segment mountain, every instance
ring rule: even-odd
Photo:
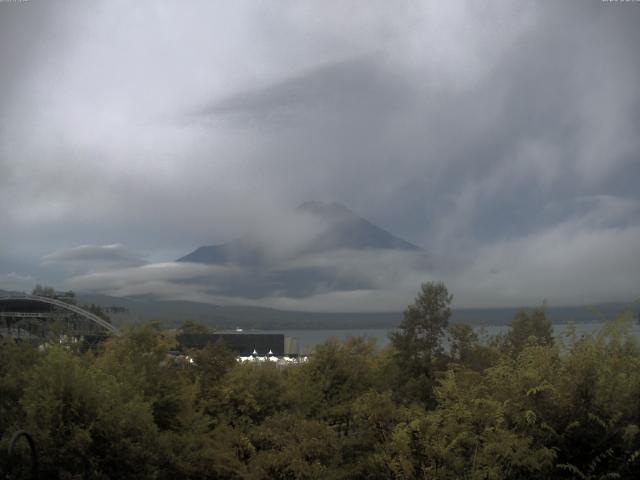
[[[402,312],[358,313],[346,313],[286,311],[268,308],[254,307],[224,306],[183,301],[158,300],[150,297],[113,297],[105,295],[79,292],[77,301],[81,304],[94,304],[106,309],[115,306],[123,307],[127,313],[112,315],[112,319],[116,325],[153,320],[161,321],[166,327],[177,327],[185,320],[195,320],[220,329],[241,327],[245,329],[292,330],[395,328],[402,319]],[[547,314],[553,323],[580,322],[600,322],[613,319],[631,307],[627,303],[611,303],[590,306],[548,307]],[[517,312],[517,308],[475,308],[460,309],[454,308],[450,323],[467,323],[475,326],[490,325],[508,325]],[[639,314],[638,307],[631,305],[634,318]]]
[[[260,244],[250,236],[248,235],[225,244],[218,245],[202,246],[185,256],[178,259],[177,262],[189,262],[209,264],[224,264],[249,265],[255,265],[263,263],[265,257]]]
[[[343,205],[335,203],[325,203],[317,202],[307,202],[301,205],[295,210],[299,213],[308,215],[326,225],[326,230],[317,236],[310,245],[310,251],[318,252],[343,248],[350,249],[386,249],[419,251],[420,248],[395,236],[355,214]]]
[[[419,252],[420,248],[404,240],[397,237],[357,215],[341,204],[314,201],[304,203],[295,209],[297,219],[310,221],[317,226],[318,232],[293,251],[296,255],[312,254],[345,249],[361,250],[376,249],[411,251]],[[176,261],[181,262],[192,262],[210,264],[230,264],[248,266],[262,265],[266,260],[265,246],[259,235],[249,234],[228,243],[219,245],[202,246]]]
[[[229,267],[228,274],[203,280],[214,294],[257,299],[272,296],[285,296],[298,299],[322,293],[370,290],[376,287],[375,282],[380,282],[381,275],[396,267],[398,256],[407,257],[403,261],[420,268],[428,267],[428,257],[419,247],[397,237],[357,215],[344,206],[336,203],[307,202],[268,226],[267,231],[255,231],[231,242],[219,245],[203,246],[176,261]]]

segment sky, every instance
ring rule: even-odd
[[[30,290],[36,282],[91,292],[323,311],[392,311],[410,303],[422,281],[444,280],[459,307],[572,305],[635,300],[640,294],[640,2],[580,1],[313,1],[45,1],[0,2],[0,290]],[[250,231],[261,231],[282,268],[305,268],[320,264],[357,281],[351,289],[320,288],[301,297],[276,290],[261,298],[224,294],[215,284],[248,274],[236,269],[173,262],[200,246],[227,242]],[[290,210],[309,200],[337,202],[384,229],[424,249],[430,260],[428,267],[399,252],[331,252],[321,257],[289,258],[281,252],[314,229],[291,217]]]

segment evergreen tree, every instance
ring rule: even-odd
[[[404,312],[404,317],[397,331],[390,335],[391,341],[395,349],[395,362],[399,368],[397,389],[404,399],[421,401],[427,405],[432,404],[433,398],[432,391],[434,382],[436,362],[442,359],[443,348],[441,343],[451,315],[450,305],[453,297],[442,282],[428,282],[423,284],[413,304],[409,305]]]
[[[548,345],[554,344],[553,333],[553,329],[551,321],[547,318],[545,309],[543,307],[529,311],[522,309],[518,311],[512,321],[510,330],[506,337],[507,346],[516,356],[527,344]]]

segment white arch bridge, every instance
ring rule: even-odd
[[[28,340],[34,342],[48,338],[53,334],[64,334],[72,337],[90,339],[95,340],[118,334],[117,328],[102,318],[82,308],[55,298],[24,294],[0,295],[0,336],[6,336]]]

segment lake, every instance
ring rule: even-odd
[[[378,346],[386,346],[389,342],[388,334],[395,329],[326,329],[321,330],[245,330],[246,333],[282,333],[287,336],[297,338],[299,347],[301,353],[306,353],[312,350],[314,346],[321,344],[331,337],[335,337],[339,340],[343,341],[350,337],[357,336],[376,339]],[[484,340],[507,331],[509,326],[503,325],[483,325],[485,326],[474,327],[480,338]],[[576,328],[576,332],[579,336],[594,333],[604,326],[603,322],[581,322],[574,324]],[[553,324],[554,334],[557,338],[567,332],[568,324]],[[632,332],[636,337],[640,339],[640,324],[634,322],[632,328]]]

